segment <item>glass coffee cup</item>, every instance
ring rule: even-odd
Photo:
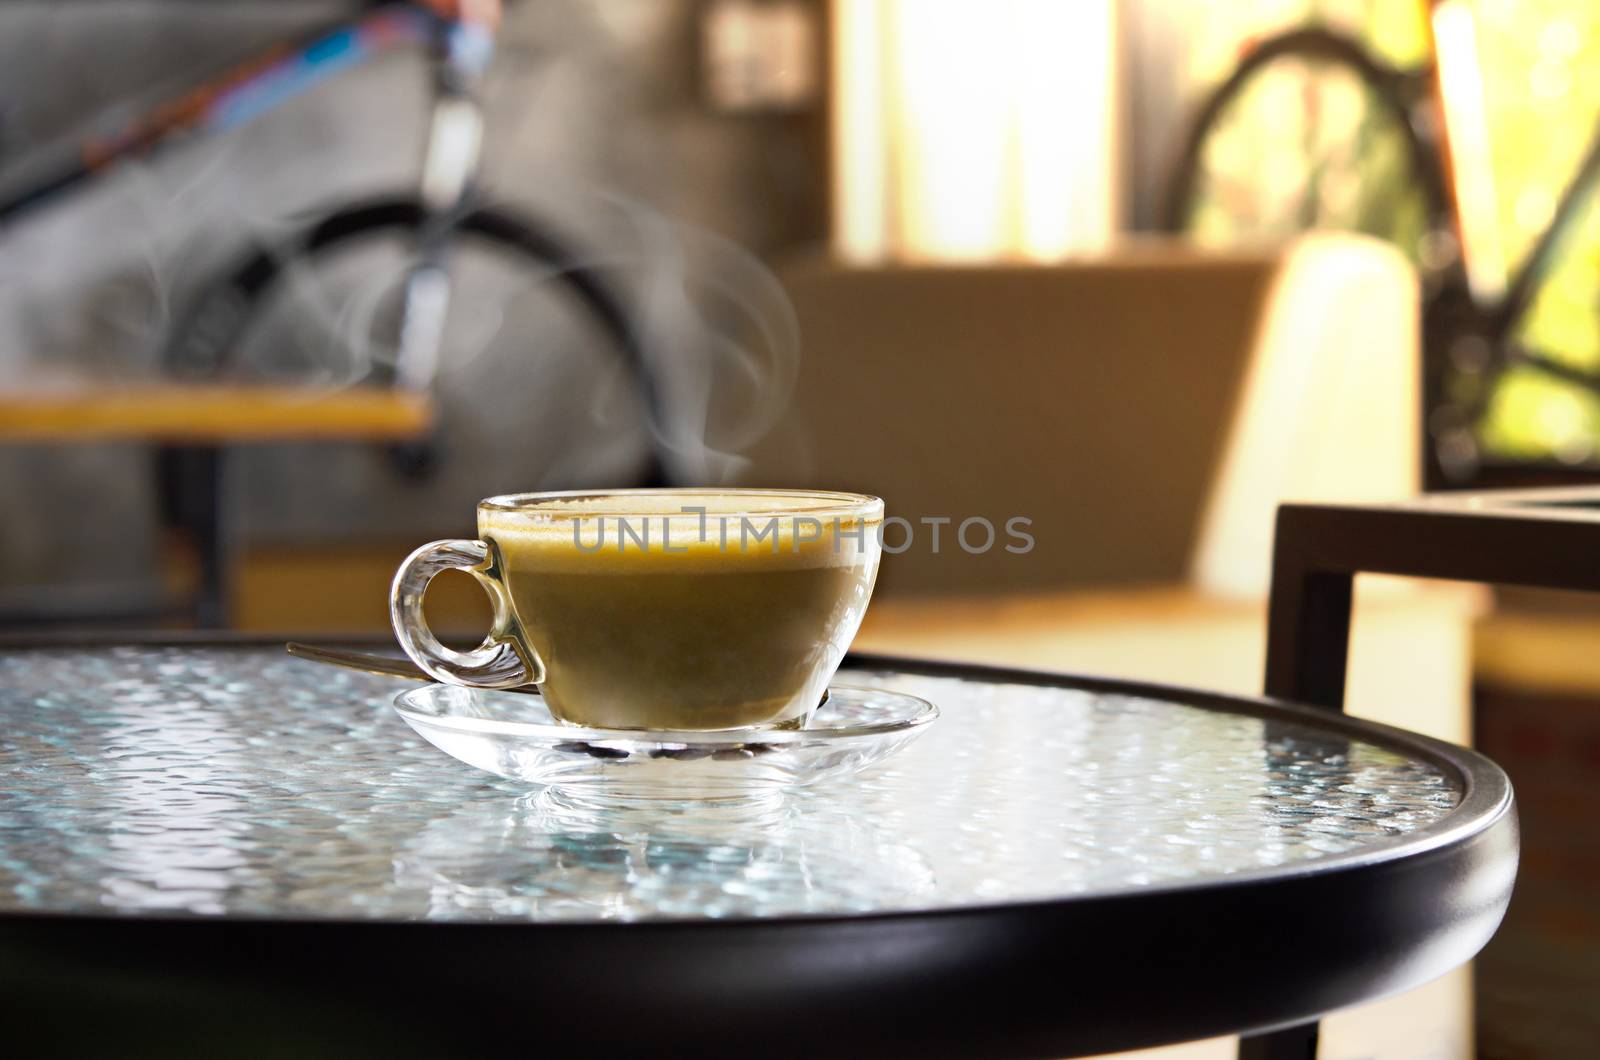
[[[424,671],[441,682],[498,689],[537,685],[554,717],[564,722],[611,729],[704,730],[805,726],[842,659],[867,608],[880,561],[883,503],[875,497],[840,492],[728,488],[534,493],[491,497],[478,504],[478,540],[433,541],[402,562],[391,588],[391,616],[401,647]],[[429,580],[445,569],[465,569],[483,585],[493,605],[492,627],[481,646],[465,653],[443,646],[425,623],[421,601]]]

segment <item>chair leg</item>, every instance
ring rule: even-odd
[[[1319,1023],[1312,1022],[1264,1034],[1240,1038],[1238,1053],[1239,1060],[1315,1060],[1319,1033]]]
[[[159,452],[157,462],[164,523],[183,533],[196,553],[200,582],[190,610],[195,624],[201,628],[226,628],[229,613],[230,561],[224,505],[224,452],[214,447],[165,448]]]

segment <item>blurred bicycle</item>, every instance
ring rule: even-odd
[[[331,79],[387,54],[408,49],[426,56],[430,75],[427,131],[417,185],[405,193],[350,202],[319,214],[282,240],[236,247],[232,262],[162,329],[158,359],[163,375],[181,380],[232,381],[305,376],[315,390],[319,372],[338,365],[337,385],[364,385],[430,393],[442,368],[474,354],[445,324],[453,301],[469,286],[475,299],[465,316],[483,317],[485,297],[496,292],[548,291],[597,325],[631,380],[650,446],[632,480],[637,485],[663,485],[669,478],[660,396],[633,312],[591,251],[535,219],[489,205],[479,181],[485,122],[479,93],[495,52],[501,0],[368,0],[349,17],[204,80],[176,97],[66,147],[4,158],[6,179],[0,183],[0,254],[5,252],[9,223],[57,206],[122,162],[150,157],[172,145],[238,129]],[[157,452],[157,482],[164,522],[194,544],[201,586],[189,611],[201,626],[226,623],[229,543],[224,528],[221,454],[216,447],[167,447]],[[438,438],[432,437],[385,446],[393,468],[408,478],[427,477],[437,462]],[[81,615],[24,609],[17,621],[77,620]],[[143,604],[126,608],[129,618],[163,617],[173,609],[160,602],[149,615]],[[329,292],[348,292],[353,277],[357,293],[336,300]],[[95,615],[122,611],[95,605]]]
[[[331,358],[365,371],[360,383],[427,392],[447,358],[445,321],[458,283],[457,252],[475,243],[517,263],[529,282],[549,280],[602,328],[633,377],[643,407],[654,424],[659,418],[659,393],[626,306],[584,251],[540,221],[488,205],[479,183],[484,130],[479,88],[494,54],[502,0],[379,0],[354,17],[244,62],[113,128],[73,144],[65,157],[25,158],[15,167],[25,175],[0,187],[0,249],[6,223],[52,204],[125,160],[150,156],[171,144],[236,129],[335,77],[396,50],[421,50],[429,60],[431,96],[425,148],[415,192],[348,203],[315,218],[289,238],[269,246],[243,248],[235,265],[206,287],[166,333],[160,358],[170,376],[213,379],[242,371],[242,353],[272,327],[268,308],[296,276],[331,274],[339,257],[400,238],[404,262],[381,296],[367,299],[360,329],[332,321],[318,345],[361,345]],[[395,466],[409,474],[425,474],[431,462],[432,445],[422,442],[392,447]],[[643,484],[665,480],[664,456],[655,450],[638,477]]]
[[[1526,258],[1510,271],[1500,246],[1490,165],[1491,154],[1472,15],[1461,0],[1430,0],[1429,60],[1414,68],[1399,68],[1380,59],[1354,38],[1326,28],[1299,29],[1252,42],[1231,74],[1204,99],[1184,139],[1163,203],[1163,228],[1208,242],[1283,238],[1298,232],[1332,228],[1366,233],[1393,242],[1417,265],[1423,284],[1425,483],[1430,488],[1497,485],[1595,474],[1497,463],[1484,456],[1477,435],[1498,381],[1519,365],[1600,395],[1600,375],[1529,344],[1520,328],[1583,217],[1600,175],[1600,127]],[[1239,148],[1264,137],[1272,138],[1269,154]]]

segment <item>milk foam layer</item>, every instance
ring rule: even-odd
[[[593,573],[715,573],[783,569],[795,570],[860,564],[876,553],[876,538],[881,526],[881,502],[845,494],[703,494],[687,491],[662,494],[605,494],[543,500],[523,507],[482,506],[479,510],[479,536],[494,543],[508,567]]]

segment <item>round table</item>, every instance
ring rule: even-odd
[[[1496,930],[1516,876],[1517,836],[1511,787],[1497,766],[1469,750],[1322,710],[1183,689],[985,668],[855,657],[840,680],[898,688],[938,702],[943,717],[901,756],[826,790],[798,789],[775,805],[590,809],[471,770],[419,740],[389,708],[404,682],[290,659],[279,646],[186,643],[16,647],[0,653],[0,989],[9,1039],[155,1053],[208,1049],[395,1057],[504,1047],[700,1055],[1078,1055],[1285,1026],[1422,983],[1469,959]]]

